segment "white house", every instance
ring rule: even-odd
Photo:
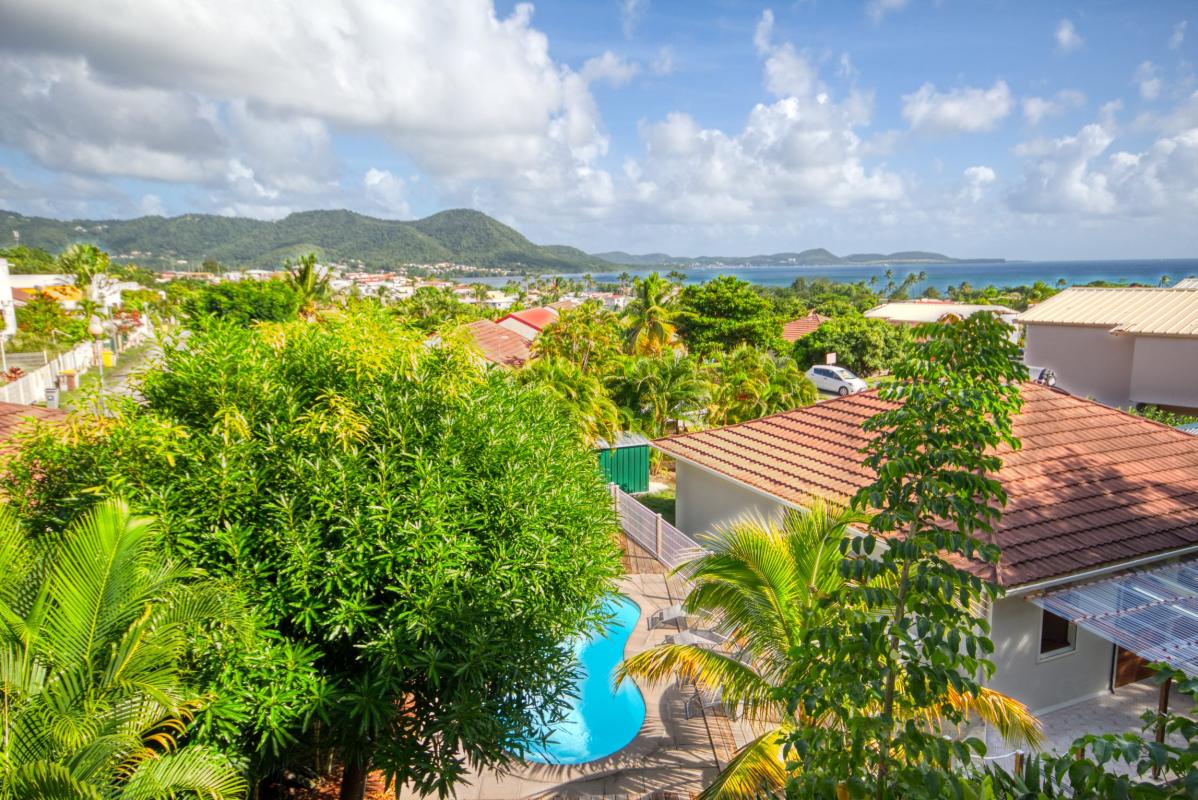
[[[1025,361],[1029,366],[1051,369],[1056,379],[1056,385],[1076,395],[1090,397],[1108,405],[1123,407],[1144,403],[1185,411],[1198,411],[1198,288],[1101,288],[1077,287],[1069,289],[1029,309],[1018,318],[1025,328]]]
[[[925,298],[916,300],[885,303],[863,312],[865,317],[882,319],[897,325],[913,326],[926,323],[956,321],[980,312],[992,313],[1010,324],[1014,324],[1018,312],[1008,307],[994,304],[970,304],[941,299]]]
[[[1140,655],[1153,659],[1178,653],[1194,653],[1193,674],[1198,674],[1198,628],[1183,608],[1176,622],[1156,625],[1161,634],[1152,646],[1134,637],[1144,626],[1116,624],[1119,613],[1136,609],[1134,600],[1109,614],[1095,616],[1067,611],[1111,596],[1137,599],[1136,588],[1122,584],[1112,594],[1109,581],[1126,579],[1132,569],[1159,567],[1198,550],[1198,437],[1030,381],[1022,387],[1024,405],[1013,424],[1023,447],[999,451],[1004,463],[997,477],[1010,497],[993,539],[1003,550],[997,567],[977,562],[966,567],[1003,587],[1007,593],[988,609],[996,670],[987,685],[1020,700],[1038,714],[1087,700],[1142,676]],[[698,537],[750,511],[767,516],[802,507],[812,495],[846,499],[873,479],[859,452],[868,440],[861,422],[890,406],[871,391],[731,426],[657,439],[654,446],[677,462],[676,524],[684,533]],[[1159,613],[1167,609],[1156,601],[1149,603]]]

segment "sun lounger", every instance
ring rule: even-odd
[[[657,611],[650,615],[647,620],[648,629],[651,630],[666,624],[674,624],[679,630],[683,630],[688,616],[681,603],[678,603]]]

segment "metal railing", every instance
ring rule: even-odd
[[[655,513],[614,484],[610,484],[610,488],[618,517],[623,531],[630,539],[655,556],[658,561],[671,570],[695,557],[704,550],[700,544],[664,519],[660,513]]]

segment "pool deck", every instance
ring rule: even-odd
[[[739,739],[726,717],[708,715],[685,719],[685,703],[693,693],[693,687],[683,690],[671,685],[648,686],[637,683],[646,701],[646,720],[637,737],[623,749],[603,759],[579,765],[516,764],[508,773],[478,772],[471,775],[470,782],[457,788],[454,796],[474,800],[513,800],[517,798],[580,798],[585,795],[673,798],[691,798],[716,776],[719,767],[727,763]],[[647,553],[638,553],[636,544],[626,545],[625,566],[629,573],[619,583],[620,590],[640,606],[641,616],[627,643],[625,655],[632,655],[661,643],[674,629],[670,627],[649,631],[645,621],[652,612],[680,601],[677,587],[671,587],[660,564]],[[400,796],[415,797],[406,791]]]

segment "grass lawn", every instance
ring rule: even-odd
[[[660,513],[665,521],[669,522],[671,525],[675,524],[675,493],[672,488],[668,490],[647,494],[640,495],[636,498],[645,506],[655,513]]]

